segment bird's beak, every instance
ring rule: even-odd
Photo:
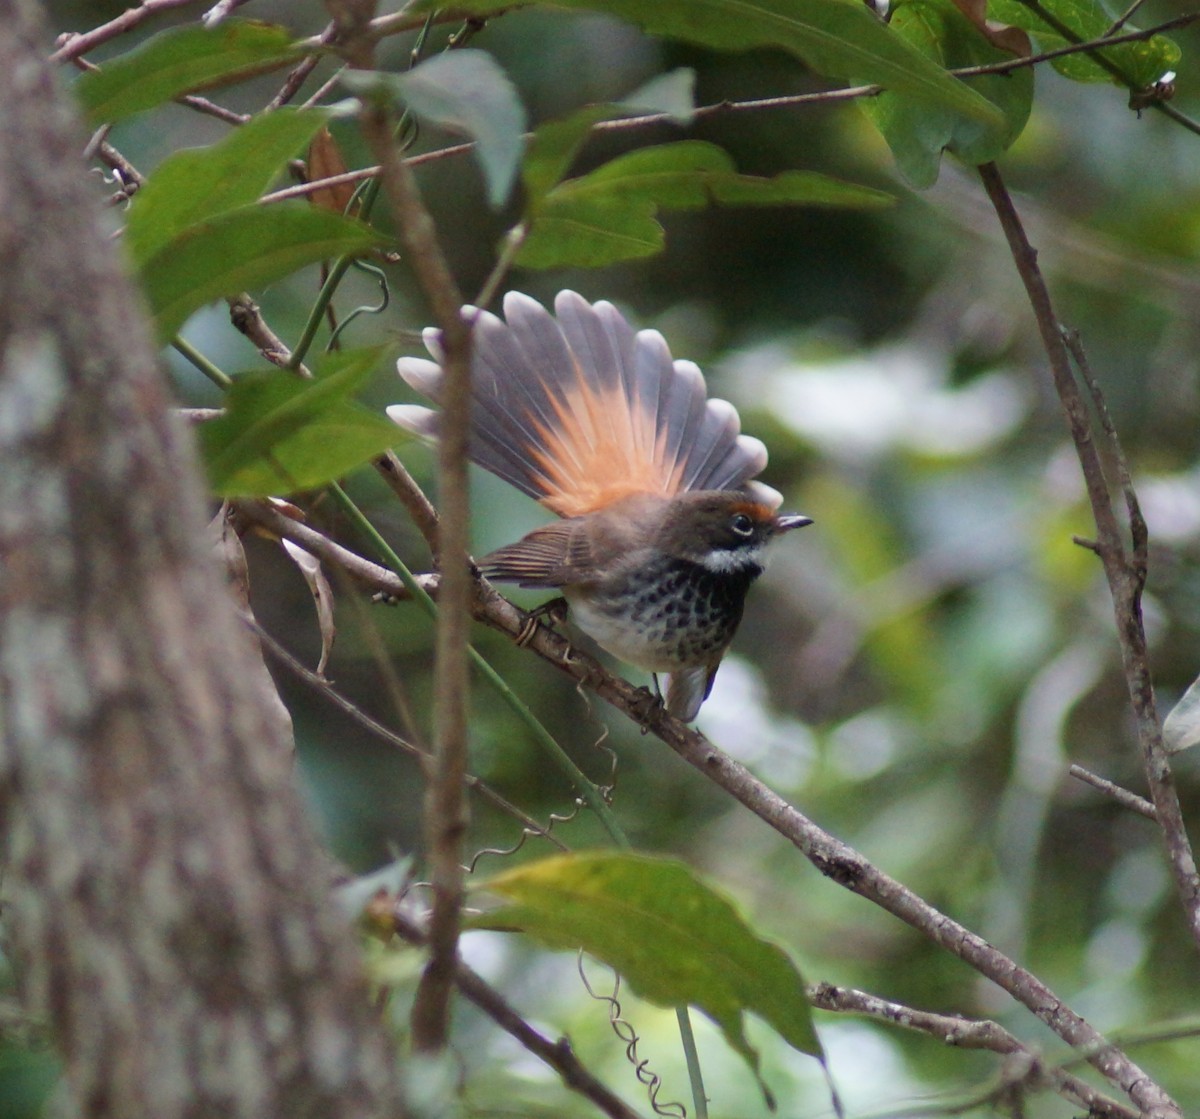
[[[774,526],[774,531],[778,533],[787,531],[812,524],[814,520],[807,516],[796,514],[787,514],[775,517]]]

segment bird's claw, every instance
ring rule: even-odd
[[[644,686],[636,689],[634,698],[629,705],[629,713],[638,723],[643,734],[648,734],[650,721],[664,710],[664,701],[660,693]]]
[[[564,597],[558,597],[540,605],[529,611],[515,640],[517,647],[525,647],[535,634],[539,625],[544,624],[551,628],[561,624],[566,620],[569,605]]]

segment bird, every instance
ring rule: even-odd
[[[741,433],[738,411],[726,401],[708,398],[703,373],[690,361],[674,360],[660,332],[634,329],[613,304],[562,291],[555,297],[553,314],[530,296],[510,291],[503,300],[503,317],[469,306],[463,309],[464,320],[473,324],[469,458],[561,517],[480,558],[477,569],[491,581],[558,590],[566,601],[570,621],[618,660],[666,679],[665,709],[683,721],[695,720],[740,623],[748,589],[764,569],[766,547],[775,537],[813,522],[807,515],[777,513],[783,497],[756,479],[768,460],[763,442]],[[396,369],[407,384],[436,405],[442,382],[440,331],[427,327],[422,337],[432,359],[401,357]],[[391,420],[418,436],[436,440],[441,415],[425,405],[397,404],[386,409]]]

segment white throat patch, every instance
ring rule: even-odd
[[[752,568],[764,570],[766,562],[766,547],[765,542],[752,548],[734,549],[713,549],[704,554],[699,561],[700,565],[709,571],[718,574],[740,573]]]

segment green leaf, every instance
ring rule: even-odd
[[[1025,126],[1032,105],[1034,77],[1031,67],[972,79],[974,87],[1003,114],[1000,127],[986,126],[944,109],[917,102],[902,94],[886,92],[859,105],[884,136],[904,177],[917,188],[929,187],[937,178],[942,151],[948,149],[969,164],[980,164],[997,158],[1015,140]],[[901,0],[892,7],[891,25],[897,33],[938,64],[948,67],[976,66],[1011,60],[1015,55],[992,44],[951,0]]]
[[[563,118],[549,121],[538,126],[526,147],[522,170],[527,209],[535,209],[544,196],[563,179],[587,137],[598,122],[618,117],[662,112],[681,124],[689,122],[694,114],[694,71],[688,68],[678,68],[651,80],[617,103],[605,103],[587,106]]]
[[[304,147],[333,114],[327,109],[284,109],[258,115],[229,133],[222,141],[208,147],[180,151],[166,158],[132,200],[127,219],[126,241],[138,267],[191,225],[256,201],[276,177],[286,161]]]
[[[820,1058],[822,1050],[814,1029],[802,977],[784,951],[756,935],[727,899],[679,861],[606,851],[558,856],[511,870],[483,884],[484,888],[507,899],[510,903],[470,922],[471,927],[523,931],[552,948],[583,950],[617,970],[639,996],[663,1007],[694,1005],[715,1021],[732,1047],[747,1060],[769,1100],[759,1072],[759,1059],[744,1033],[744,1013],[756,1013],[796,1049]]]
[[[522,172],[527,209],[536,208],[547,193],[563,179],[593,126],[600,121],[623,115],[619,107],[604,104],[585,107],[562,119],[548,121],[536,129],[526,151]]]
[[[81,75],[74,87],[91,124],[111,122],[157,106],[183,94],[242,79],[283,66],[300,56],[291,34],[286,28],[252,21],[229,20],[212,29],[190,25],[159,33],[129,52],[105,63],[101,69]]]
[[[298,202],[285,202],[264,206],[251,204],[188,227],[147,260],[140,271],[160,341],[169,339],[195,310],[220,297],[279,280],[307,264],[348,254],[362,254],[384,240],[379,233],[358,221]]]
[[[370,94],[384,87],[400,98],[417,116],[435,125],[469,136],[475,141],[474,153],[482,169],[490,205],[498,209],[507,202],[520,165],[526,124],[525,110],[513,85],[492,56],[480,50],[458,50],[434,56],[404,74],[349,72],[342,77],[343,84],[355,92]]]
[[[213,493],[222,497],[283,495],[324,485],[383,452],[397,441],[396,425],[350,399],[384,356],[384,348],[340,352],[319,362],[313,379],[302,378],[290,371],[274,370],[238,377],[226,396],[226,414],[200,428],[201,447]]]
[[[665,235],[656,218],[660,209],[681,210],[702,208],[712,202],[743,205],[807,205],[872,207],[890,203],[888,194],[810,172],[786,171],[772,178],[739,175],[725,151],[702,141],[685,141],[636,151],[611,161],[590,173],[553,188],[531,205],[527,219],[528,233],[516,260],[522,267],[595,267],[654,254],[662,248]],[[547,154],[538,169],[543,176],[548,172],[552,159]],[[570,136],[566,129],[555,140]],[[566,145],[559,143],[560,157]]]
[[[599,11],[629,21],[651,34],[673,38],[720,50],[744,50],[773,46],[794,53],[821,74],[857,82],[876,83],[961,113],[985,123],[996,123],[996,110],[966,84],[953,77],[911,48],[860,0],[616,0],[554,0],[558,7]],[[519,0],[465,0],[455,8],[465,13],[485,15],[521,5]],[[420,0],[414,7],[427,10],[438,6],[439,0]]]
[[[1102,56],[1118,67],[1133,90],[1151,87],[1166,71],[1175,69],[1181,56],[1180,47],[1165,35],[1156,35],[1147,41],[1126,43],[1104,48]],[[1115,19],[1098,0],[1041,0],[1042,7],[1081,41],[1086,42],[1103,37]],[[989,14],[992,18],[1024,29],[1036,35],[1044,49],[1054,49],[1067,45],[1069,41],[1041,16],[1019,0],[989,0]],[[1115,77],[1086,53],[1082,52],[1052,60],[1055,69],[1072,80],[1083,82],[1114,81]],[[1133,24],[1127,23],[1121,29],[1125,32],[1137,30]]]

